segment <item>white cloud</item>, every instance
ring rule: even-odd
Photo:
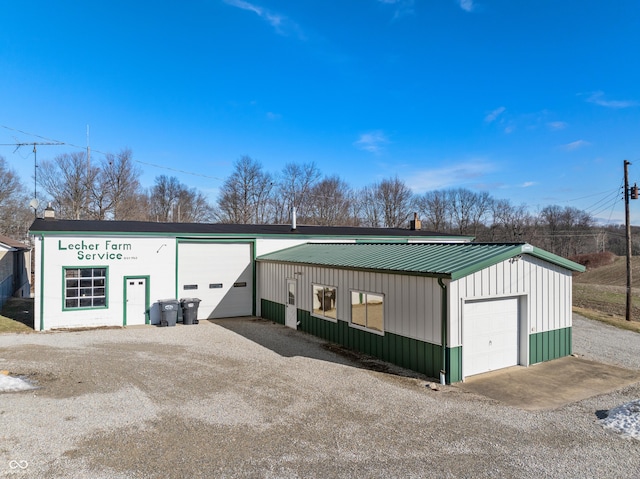
[[[477,159],[448,166],[427,170],[419,171],[414,174],[407,180],[407,184],[417,193],[440,189],[445,189],[451,187],[463,187],[473,182],[478,183],[478,180],[496,169],[494,165],[482,159]]]
[[[618,109],[626,108],[636,106],[637,106],[639,102],[633,101],[606,100],[604,97],[604,92],[600,91],[592,93],[585,101],[601,106],[609,108]]]
[[[527,188],[535,185],[536,183],[537,182],[527,181],[529,182],[524,182],[524,183],[520,185],[520,187],[525,188]]]
[[[383,145],[387,144],[389,141],[384,133],[380,130],[374,131],[362,134],[358,140],[354,144],[357,148],[374,153],[379,153],[383,150]]]
[[[295,33],[300,39],[304,39],[304,36],[299,26],[285,16],[270,11],[264,8],[244,0],[222,0],[226,3],[231,6],[255,13],[257,15],[273,27],[278,34],[286,36],[291,33]]]
[[[378,0],[378,2],[387,5],[393,5],[396,9],[394,15],[394,20],[404,16],[409,15],[413,15],[415,12],[414,8],[415,4],[415,0]]]
[[[467,12],[471,12],[475,9],[474,0],[458,0],[458,5],[459,3],[460,8]]]
[[[578,140],[567,144],[561,145],[560,148],[566,151],[573,151],[590,145],[590,142],[583,140]]]
[[[565,122],[559,121],[552,121],[554,122],[549,122],[547,123],[547,127],[552,130],[560,130],[564,129],[569,125]]]
[[[496,120],[502,113],[506,111],[505,107],[501,106],[487,114],[484,119],[485,122],[490,123]]]

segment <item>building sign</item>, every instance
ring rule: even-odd
[[[58,250],[63,251],[75,251],[78,260],[83,261],[127,260],[136,260],[137,256],[131,256],[132,247],[131,243],[116,242],[112,240],[97,241],[93,240],[87,241],[83,240],[77,241],[68,241],[58,240]]]

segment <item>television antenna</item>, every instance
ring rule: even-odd
[[[34,216],[37,217],[37,207],[39,206],[39,202],[37,196],[37,166],[38,168],[37,159],[37,146],[58,146],[65,145],[65,143],[59,142],[27,142],[23,143],[17,142],[16,143],[2,144],[2,146],[16,146],[14,153],[19,150],[23,146],[33,146],[34,160],[34,198],[30,201],[29,206],[34,209]]]

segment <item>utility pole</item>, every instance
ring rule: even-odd
[[[632,303],[632,248],[631,233],[630,216],[629,199],[638,199],[639,195],[639,191],[636,183],[632,188],[629,188],[628,175],[628,167],[631,163],[624,159],[624,189],[625,211],[626,239],[626,279],[627,283],[626,296],[626,314],[625,318],[627,321],[631,321]]]

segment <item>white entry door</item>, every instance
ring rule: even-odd
[[[468,376],[511,366],[518,365],[518,325],[519,319],[517,298],[505,298],[501,299],[478,301],[466,301],[464,309],[463,338],[463,376]]]
[[[126,288],[125,302],[126,300],[124,324],[127,325],[141,325],[146,323],[147,315],[147,306],[148,302],[147,293],[147,278],[125,278]]]
[[[286,310],[285,325],[294,329],[297,329],[297,303],[296,284],[296,280],[287,279],[287,299]]]

